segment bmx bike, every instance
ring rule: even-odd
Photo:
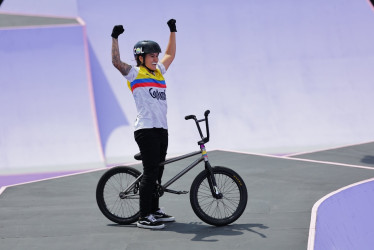
[[[202,221],[215,226],[223,226],[234,222],[241,216],[245,209],[247,202],[247,191],[246,186],[242,178],[233,170],[229,168],[218,166],[212,167],[209,162],[208,155],[206,151],[205,145],[209,140],[209,131],[208,116],[210,112],[208,109],[204,114],[205,118],[198,120],[195,115],[190,115],[185,117],[186,120],[193,119],[195,122],[200,135],[201,139],[198,143],[200,150],[161,162],[160,166],[169,164],[190,157],[200,154],[200,157],[194,161],[179,173],[164,184],[157,184],[155,195],[160,197],[166,192],[174,194],[187,194],[189,191],[175,191],[167,188],[173,183],[179,179],[185,174],[200,163],[204,162],[205,169],[197,175],[192,184],[190,190],[190,203],[194,212]],[[122,225],[134,223],[139,219],[139,189],[142,173],[134,168],[126,166],[118,166],[112,168],[105,172],[98,182],[96,192],[96,198],[98,206],[101,211],[109,220]],[[199,123],[205,121],[206,128],[206,137],[204,137],[201,129]],[[141,156],[139,152],[134,158],[141,161]]]

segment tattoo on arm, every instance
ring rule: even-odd
[[[119,51],[118,40],[113,38],[112,43],[112,63],[122,74],[123,75],[127,75],[131,69],[131,66],[125,63],[120,60],[120,55]]]

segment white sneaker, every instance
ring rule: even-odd
[[[168,215],[161,209],[160,209],[153,214],[153,215],[156,220],[160,222],[174,222],[175,220],[174,216]]]
[[[153,215],[151,213],[151,215],[144,217],[139,218],[138,222],[137,223],[137,227],[141,228],[152,229],[161,229],[165,227],[165,225],[161,222],[155,219]]]

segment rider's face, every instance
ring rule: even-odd
[[[159,53],[149,53],[151,54],[146,54],[145,59],[145,66],[152,70],[156,70],[156,66],[159,60],[158,55],[159,57]],[[141,58],[141,62],[142,60],[144,58]]]

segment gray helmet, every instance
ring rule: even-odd
[[[151,53],[161,53],[161,49],[158,43],[155,42],[150,40],[142,40],[144,41],[140,41],[135,44],[133,52],[135,57],[139,55],[143,55]]]

